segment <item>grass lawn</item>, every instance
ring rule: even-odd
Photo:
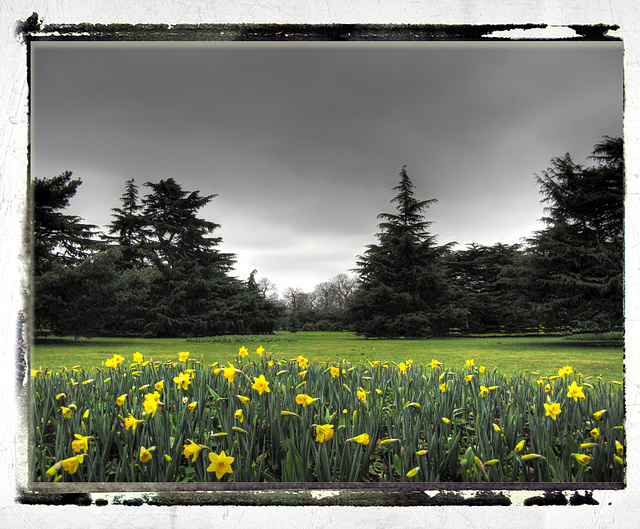
[[[256,349],[260,344],[277,358],[290,359],[302,354],[311,360],[336,362],[342,359],[355,363],[374,360],[400,362],[411,359],[417,364],[430,362],[432,358],[444,363],[445,367],[456,369],[463,367],[466,360],[473,358],[477,366],[482,365],[508,375],[528,369],[544,375],[556,374],[559,368],[568,365],[585,376],[601,376],[607,381],[623,381],[623,351],[621,347],[591,346],[565,340],[561,337],[489,337],[422,339],[366,339],[347,332],[305,332],[293,333],[279,332],[275,336],[292,338],[292,341],[253,343],[239,341],[227,343],[209,342],[190,342],[184,339],[104,338],[81,339],[54,337],[40,338],[32,342],[32,368],[47,368],[54,371],[80,364],[85,370],[99,366],[116,352],[125,357],[125,362],[132,361],[133,352],[144,354],[146,360],[177,360],[178,351],[189,351],[191,358],[207,363],[235,361],[240,346],[246,346],[253,357]]]

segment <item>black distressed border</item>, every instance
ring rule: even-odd
[[[525,506],[561,506],[600,505],[593,495],[593,491],[625,490],[626,483],[476,483],[472,485],[465,483],[162,483],[71,483],[59,484],[29,482],[26,487],[17,486],[16,502],[25,505],[47,505],[106,506],[110,504],[132,506],[221,506],[348,506],[352,507],[397,506],[508,506],[515,504],[509,496],[512,491],[526,491],[530,493],[521,504]],[[391,42],[458,41],[508,42],[513,40],[536,41],[622,41],[606,33],[620,28],[614,24],[551,26],[544,24],[461,25],[427,24],[182,24],[46,24],[36,12],[26,19],[16,22],[16,36],[27,45],[27,80],[29,76],[31,43],[41,41],[210,42]],[[574,30],[576,37],[549,37],[534,39],[514,39],[492,36],[496,31],[546,29],[562,27]],[[18,380],[23,380],[28,368],[29,340],[24,338],[30,326],[23,316],[19,321],[17,356]]]

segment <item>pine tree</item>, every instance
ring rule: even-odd
[[[145,256],[149,254],[147,248],[151,232],[148,219],[143,212],[143,208],[138,195],[138,187],[133,179],[126,181],[125,191],[121,198],[122,208],[112,208],[114,220],[112,221],[109,229],[110,237],[122,250],[121,266],[125,269],[132,268],[142,268],[146,263]]]
[[[348,303],[350,319],[355,331],[366,336],[394,337],[399,336],[422,336],[445,333],[457,315],[457,310],[451,301],[449,288],[445,279],[444,257],[450,250],[452,243],[442,246],[435,246],[436,236],[427,231],[432,222],[425,220],[422,212],[437,200],[416,200],[414,193],[414,186],[407,174],[405,165],[400,174],[400,183],[392,189],[397,192],[391,203],[396,203],[397,213],[383,213],[377,216],[384,222],[379,223],[378,244],[368,245],[364,256],[358,256],[359,287]]]
[[[569,155],[552,159],[551,167],[536,177],[545,203],[549,203],[543,220],[547,226],[528,239],[525,254],[505,274],[505,280],[511,282],[522,310],[529,311],[537,322],[548,327],[566,326],[592,330],[606,330],[623,324],[623,241],[624,195],[624,163],[622,138],[605,137],[594,148],[591,158],[596,165],[585,167],[574,162]]]
[[[33,186],[34,259],[36,277],[51,269],[55,263],[66,265],[76,264],[99,247],[99,242],[94,238],[97,234],[96,226],[83,223],[81,217],[70,215],[66,215],[60,211],[68,207],[82,181],[79,179],[71,180],[72,174],[69,170],[54,178],[34,179]]]

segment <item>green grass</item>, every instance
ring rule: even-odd
[[[544,375],[557,374],[558,369],[567,365],[586,376],[602,376],[605,381],[623,381],[623,347],[593,346],[565,340],[561,337],[490,337],[421,339],[366,339],[347,332],[301,332],[293,334],[282,332],[274,336],[294,338],[294,341],[265,342],[261,344],[277,358],[291,359],[301,354],[318,361],[336,361],[343,359],[352,362],[381,360],[399,363],[411,358],[416,364],[427,363],[434,357],[448,368],[462,368],[466,360],[473,358],[477,366],[484,365],[490,370],[496,368],[506,374],[514,374],[528,369]],[[35,339],[32,345],[32,368],[46,368],[56,371],[78,365],[86,369],[99,366],[115,353],[125,356],[126,362],[131,361],[133,353],[140,352],[148,360],[176,360],[178,351],[189,351],[191,358],[210,364],[216,362],[225,364],[236,359],[239,347],[246,346],[253,358],[258,344],[249,340],[225,343],[215,342],[190,342],[184,339],[104,338],[82,339],[50,337]]]

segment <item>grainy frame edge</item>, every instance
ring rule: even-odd
[[[24,358],[25,358],[23,354],[22,356],[19,350],[18,353],[19,367],[21,363],[22,363]],[[299,501],[300,500],[296,501],[295,500],[290,503],[292,505],[299,505]],[[24,372],[23,369],[19,369],[20,373],[23,375],[25,374],[25,370]],[[468,503],[459,503],[459,505],[467,505],[470,503],[466,502]],[[71,495],[75,495],[75,493],[74,492],[70,492]],[[143,498],[146,496],[144,495],[140,496]],[[153,503],[153,501],[149,501],[148,503]],[[18,339],[19,344],[20,343],[20,339]],[[81,504],[84,502],[78,502]],[[582,26],[580,27],[584,27],[586,26]],[[24,342],[21,343],[24,344]],[[64,503],[64,502],[65,501],[61,502]],[[628,214],[629,216],[629,211]],[[69,499],[71,498],[66,498]]]

